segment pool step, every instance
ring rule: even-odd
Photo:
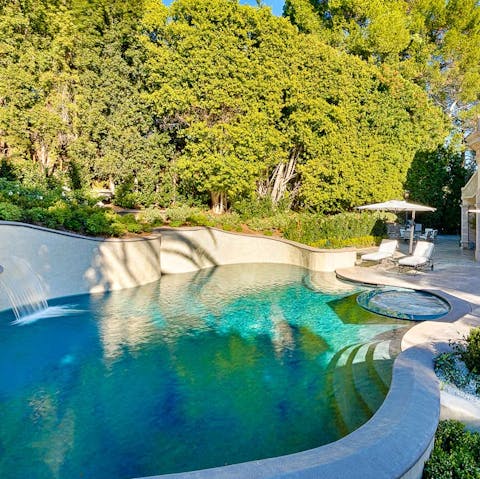
[[[343,436],[358,428],[367,421],[381,405],[388,390],[391,378],[391,369],[394,359],[390,355],[390,340],[367,343],[362,343],[350,345],[339,351],[332,359],[327,369],[326,381],[327,393],[331,397],[332,410],[339,434]]]

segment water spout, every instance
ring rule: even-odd
[[[48,307],[45,290],[40,279],[35,273],[27,261],[14,256],[6,260],[2,261],[3,265],[8,265],[8,274],[3,274],[0,278],[0,285],[6,293],[12,309],[17,321],[33,314],[37,314]],[[0,264],[0,273],[5,273],[5,267]]]

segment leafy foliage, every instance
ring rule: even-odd
[[[426,462],[423,475],[423,479],[472,479],[480,477],[480,433],[475,433],[465,430],[465,425],[456,421],[449,420],[447,421],[441,421],[436,433],[434,448],[429,460]]]
[[[444,91],[458,92],[458,104],[472,101],[477,69],[473,65],[478,49],[470,49],[477,34],[473,24],[479,9],[469,0],[464,19],[454,18],[458,7],[435,7],[433,0],[416,1],[411,15],[400,0],[383,2],[291,0],[286,6],[287,18],[275,18],[268,8],[241,5],[235,0],[175,0],[168,8],[158,0],[66,0],[35,0],[27,2],[8,0],[0,5],[0,144],[2,177],[19,180],[24,187],[47,191],[65,187],[80,192],[94,185],[115,192],[114,201],[124,207],[176,206],[180,204],[210,205],[217,214],[233,207],[242,213],[246,204],[269,207],[271,216],[289,209],[327,214],[347,211],[359,204],[401,197],[412,161],[442,144],[448,132],[446,117],[437,105],[443,104]],[[452,20],[444,38],[436,31]],[[212,220],[198,217],[195,222],[210,224]]]
[[[480,42],[480,5],[475,0],[453,1],[419,0],[408,2],[401,0],[376,1],[360,0],[286,0],[285,13],[301,30],[320,36],[330,44],[372,63],[398,71],[402,76],[427,89],[432,98],[452,115],[462,117],[466,111],[468,116],[473,119],[478,112],[480,72],[480,52],[477,47]]]
[[[480,374],[480,328],[473,328],[469,333],[465,340],[465,344],[458,348],[458,352],[461,358],[465,363],[470,372],[477,374]]]
[[[464,166],[465,161],[464,155],[451,146],[447,148],[441,147],[431,153],[421,152],[417,153],[408,172],[405,185],[410,194],[410,200],[436,207],[437,211],[423,215],[419,221],[426,226],[435,228],[446,233],[459,234],[460,225],[461,188],[465,185],[473,172],[472,169]]]

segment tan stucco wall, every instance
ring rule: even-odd
[[[319,250],[288,241],[262,236],[243,235],[210,228],[158,229],[153,237],[122,240],[116,239],[95,239],[46,229],[20,223],[0,222],[0,265],[5,268],[0,279],[8,283],[8,278],[15,266],[17,257],[25,260],[30,270],[39,277],[48,298],[98,292],[133,287],[158,280],[162,274],[191,272],[220,265],[256,263],[271,263],[296,265],[318,272],[332,272],[336,269],[354,266],[357,252],[353,249],[331,250]],[[0,311],[10,307],[5,291],[0,287]]]
[[[332,272],[339,268],[350,267],[355,264],[356,252],[352,247],[338,250],[321,250],[309,247],[296,243],[264,236],[247,235],[222,231],[214,228],[190,228],[172,229],[162,228],[158,230],[162,236],[162,274],[189,272],[204,268],[220,265],[250,263],[274,263],[287,264],[304,267],[313,271]]]
[[[134,287],[157,280],[160,276],[161,267],[160,261],[161,238],[158,234],[151,237],[121,240],[117,239],[96,239],[56,232],[51,230],[15,223],[0,222],[0,263],[4,268],[1,279],[7,283],[18,258],[26,261],[31,269],[40,279],[48,298]],[[5,291],[0,287],[0,311],[10,307]]]

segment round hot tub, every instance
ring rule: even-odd
[[[394,318],[418,321],[437,319],[447,314],[450,310],[450,305],[446,301],[435,295],[423,291],[419,291],[401,288],[379,288],[361,293],[357,298],[357,303],[366,310],[382,315]]]

